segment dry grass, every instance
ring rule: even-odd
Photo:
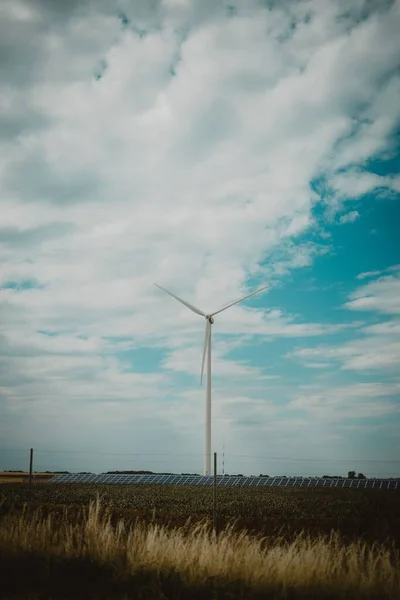
[[[10,483],[25,483],[28,481],[29,473],[27,472],[0,472],[0,484],[5,483],[3,484]],[[33,481],[43,481],[50,478],[55,475],[52,473],[38,473],[34,472],[32,477]]]
[[[142,598],[195,598],[195,588],[209,591],[204,597],[225,598],[224,589],[230,585],[230,598],[266,598],[285,598],[400,598],[400,554],[392,548],[380,545],[368,546],[360,541],[344,545],[337,534],[313,539],[301,534],[294,542],[286,542],[282,539],[257,538],[229,527],[216,537],[207,522],[191,526],[189,522],[183,527],[172,530],[154,523],[149,525],[138,521],[128,529],[121,520],[115,527],[111,523],[111,514],[96,500],[86,509],[83,519],[72,521],[66,508],[62,519],[55,520],[51,514],[44,518],[40,509],[31,514],[27,508],[18,513],[9,513],[2,518],[0,529],[0,559],[11,562],[16,569],[19,557],[26,566],[27,557],[45,559],[45,567],[39,567],[51,578],[51,571],[55,564],[93,565],[112,573],[112,580],[119,591],[119,598],[130,580],[136,582],[134,588],[137,592],[138,576],[144,573],[157,584],[157,596],[154,589]],[[169,583],[174,576],[173,595],[166,596],[162,589]],[[25,582],[29,581],[19,564],[20,576]],[[241,590],[239,595],[232,595],[232,589]],[[29,592],[34,594],[38,591],[30,588]],[[75,589],[75,598],[81,597]]]
[[[284,536],[287,541],[294,541],[301,529],[314,538],[323,535],[330,535],[332,530],[338,531],[346,542],[362,540],[371,544],[394,542],[400,551],[400,495],[397,491],[311,488],[245,488],[224,486],[217,489],[218,513],[218,527],[223,530],[231,521],[236,521],[236,528],[270,537]],[[112,512],[114,525],[121,518],[128,525],[138,519],[142,522],[152,522],[155,510],[157,523],[175,528],[182,526],[190,516],[193,523],[212,516],[212,490],[210,486],[137,485],[59,484],[35,483],[30,491],[27,485],[0,485],[0,500],[5,499],[4,511],[10,506],[21,506],[27,501],[31,509],[41,507],[44,513],[61,514],[65,506],[71,507],[70,515],[89,505],[100,493],[103,505],[109,507]]]

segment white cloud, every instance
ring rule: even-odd
[[[358,198],[372,192],[378,188],[387,188],[396,192],[400,192],[400,178],[393,176],[381,176],[371,173],[354,170],[343,173],[335,174],[331,181],[337,195],[343,199],[350,198]]]
[[[360,214],[356,211],[350,211],[350,212],[340,216],[339,218],[339,222],[340,224],[344,224],[351,223],[357,220],[360,216]]]
[[[373,271],[363,272],[356,276],[356,279],[364,279],[372,277],[374,277],[381,274],[381,271],[376,271],[377,270]]]
[[[394,315],[392,319],[359,327],[352,339],[343,342],[334,346],[327,344],[310,347],[302,347],[288,353],[287,357],[298,357],[306,367],[323,368],[328,364],[332,365],[341,365],[341,369],[346,370],[363,372],[368,371],[395,370],[400,361],[400,322],[397,316],[400,311],[400,279],[397,275],[397,269],[390,267],[384,270],[396,274],[380,276],[382,271],[372,271],[359,274],[356,278],[361,280],[378,276],[378,278],[358,287],[355,291],[349,294],[350,300],[342,306],[350,310],[369,311],[389,315]]]
[[[338,365],[344,370],[363,372],[374,371],[396,371],[400,358],[400,351],[399,324],[396,320],[369,326],[357,330],[363,336],[337,345],[319,345],[315,347],[303,347],[288,353],[287,358],[295,357],[301,360],[304,365],[323,368],[327,366],[327,362],[332,367]]]
[[[296,357],[302,361],[305,366],[326,366],[326,360],[330,361],[331,366],[341,364],[341,369],[346,370],[363,372],[367,371],[396,370],[400,360],[400,322],[397,316],[400,311],[400,280],[395,274],[381,277],[361,286],[349,295],[350,300],[344,304],[344,308],[351,310],[372,311],[386,315],[393,315],[393,319],[375,323],[358,328],[357,332],[359,336],[334,346],[326,344],[313,347],[303,347],[288,353],[288,357]],[[362,279],[379,276],[381,272],[362,272],[357,278]]]
[[[350,295],[350,300],[343,306],[348,309],[359,311],[376,311],[380,313],[393,315],[400,314],[400,277],[395,275],[381,277],[375,281],[372,281],[359,288]]]
[[[189,348],[180,348],[170,353],[163,363],[163,368],[170,370],[183,372],[200,377],[200,373],[202,350],[202,346],[199,342],[198,348],[191,347]],[[214,375],[219,376],[239,378],[245,377],[249,378],[254,377],[259,377],[263,374],[261,370],[238,362],[222,358],[217,344],[213,344],[212,355],[213,362],[212,367]]]
[[[347,370],[362,371],[386,369],[395,369],[400,359],[400,343],[396,340],[385,338],[384,337],[377,340],[372,338],[355,340],[354,342],[349,342],[337,347],[329,346],[318,346],[318,348],[297,350],[292,354],[301,358],[322,359],[322,364],[325,364],[326,359],[337,361],[342,364],[341,368]]]
[[[61,414],[66,414],[69,401],[115,402],[116,419],[122,420],[130,397],[141,416],[157,410],[168,423],[168,410],[149,398],[164,399],[169,384],[172,395],[180,389],[173,372],[195,373],[203,323],[151,287],[154,280],[203,307],[217,307],[246,291],[253,279],[270,281],[311,265],[315,257],[330,249],[311,242],[298,243],[299,235],[318,229],[311,211],[320,198],[309,182],[323,174],[338,196],[361,195],[381,184],[398,190],[398,181],[358,171],[358,165],[377,153],[391,151],[391,137],[400,114],[398,100],[399,2],[374,8],[368,19],[364,8],[338,1],[298,2],[262,9],[257,2],[239,1],[236,18],[228,18],[222,4],[210,1],[145,3],[125,2],[2,2],[0,36],[3,43],[0,133],[0,175],[2,182],[0,233],[1,285],[17,284],[18,290],[0,290],[3,375],[7,410],[25,411],[30,400],[57,398]],[[235,307],[217,321],[220,334],[292,338],[336,333],[346,326],[304,322],[269,303],[268,296],[258,299],[254,309]],[[349,299],[348,308],[376,308],[390,314],[396,311],[397,284],[388,277]],[[157,347],[171,353],[163,359],[168,372],[129,373],[117,353],[124,348]],[[228,378],[234,370],[245,378],[262,378],[263,371],[228,359],[216,346],[216,368]],[[79,414],[93,418],[94,409],[79,408]],[[117,12],[123,12],[128,22],[123,26]],[[54,337],[38,334],[39,330],[60,334]]]
[[[400,384],[360,383],[343,387],[339,386],[332,387],[328,390],[317,385],[309,386],[302,386],[301,390],[290,403],[291,408],[308,412],[317,419],[345,421],[349,419],[363,419],[398,413],[400,410],[400,406],[388,398],[398,395],[400,391]]]

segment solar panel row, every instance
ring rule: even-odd
[[[273,487],[277,486],[292,487],[336,487],[387,489],[400,489],[400,479],[339,479],[304,477],[253,477],[217,476],[217,486],[242,486]],[[145,475],[97,474],[59,474],[50,479],[48,483],[82,483],[105,484],[162,484],[185,485],[213,485],[213,476],[160,475],[156,474]]]

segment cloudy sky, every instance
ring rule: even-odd
[[[400,2],[379,0],[220,1],[210,0],[125,0],[109,1],[1,0],[0,11],[0,468],[27,468],[29,447],[35,448],[35,469],[103,470],[144,468],[156,471],[202,472],[204,443],[204,389],[199,386],[204,321],[152,285],[156,281],[204,310],[214,309],[269,282],[269,290],[217,316],[213,332],[213,451],[225,452],[225,473],[346,474],[350,468],[371,475],[400,476],[400,244],[399,240]]]

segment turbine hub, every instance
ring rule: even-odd
[[[210,324],[213,324],[214,322],[214,318],[212,316],[206,315],[206,319],[208,320]]]

